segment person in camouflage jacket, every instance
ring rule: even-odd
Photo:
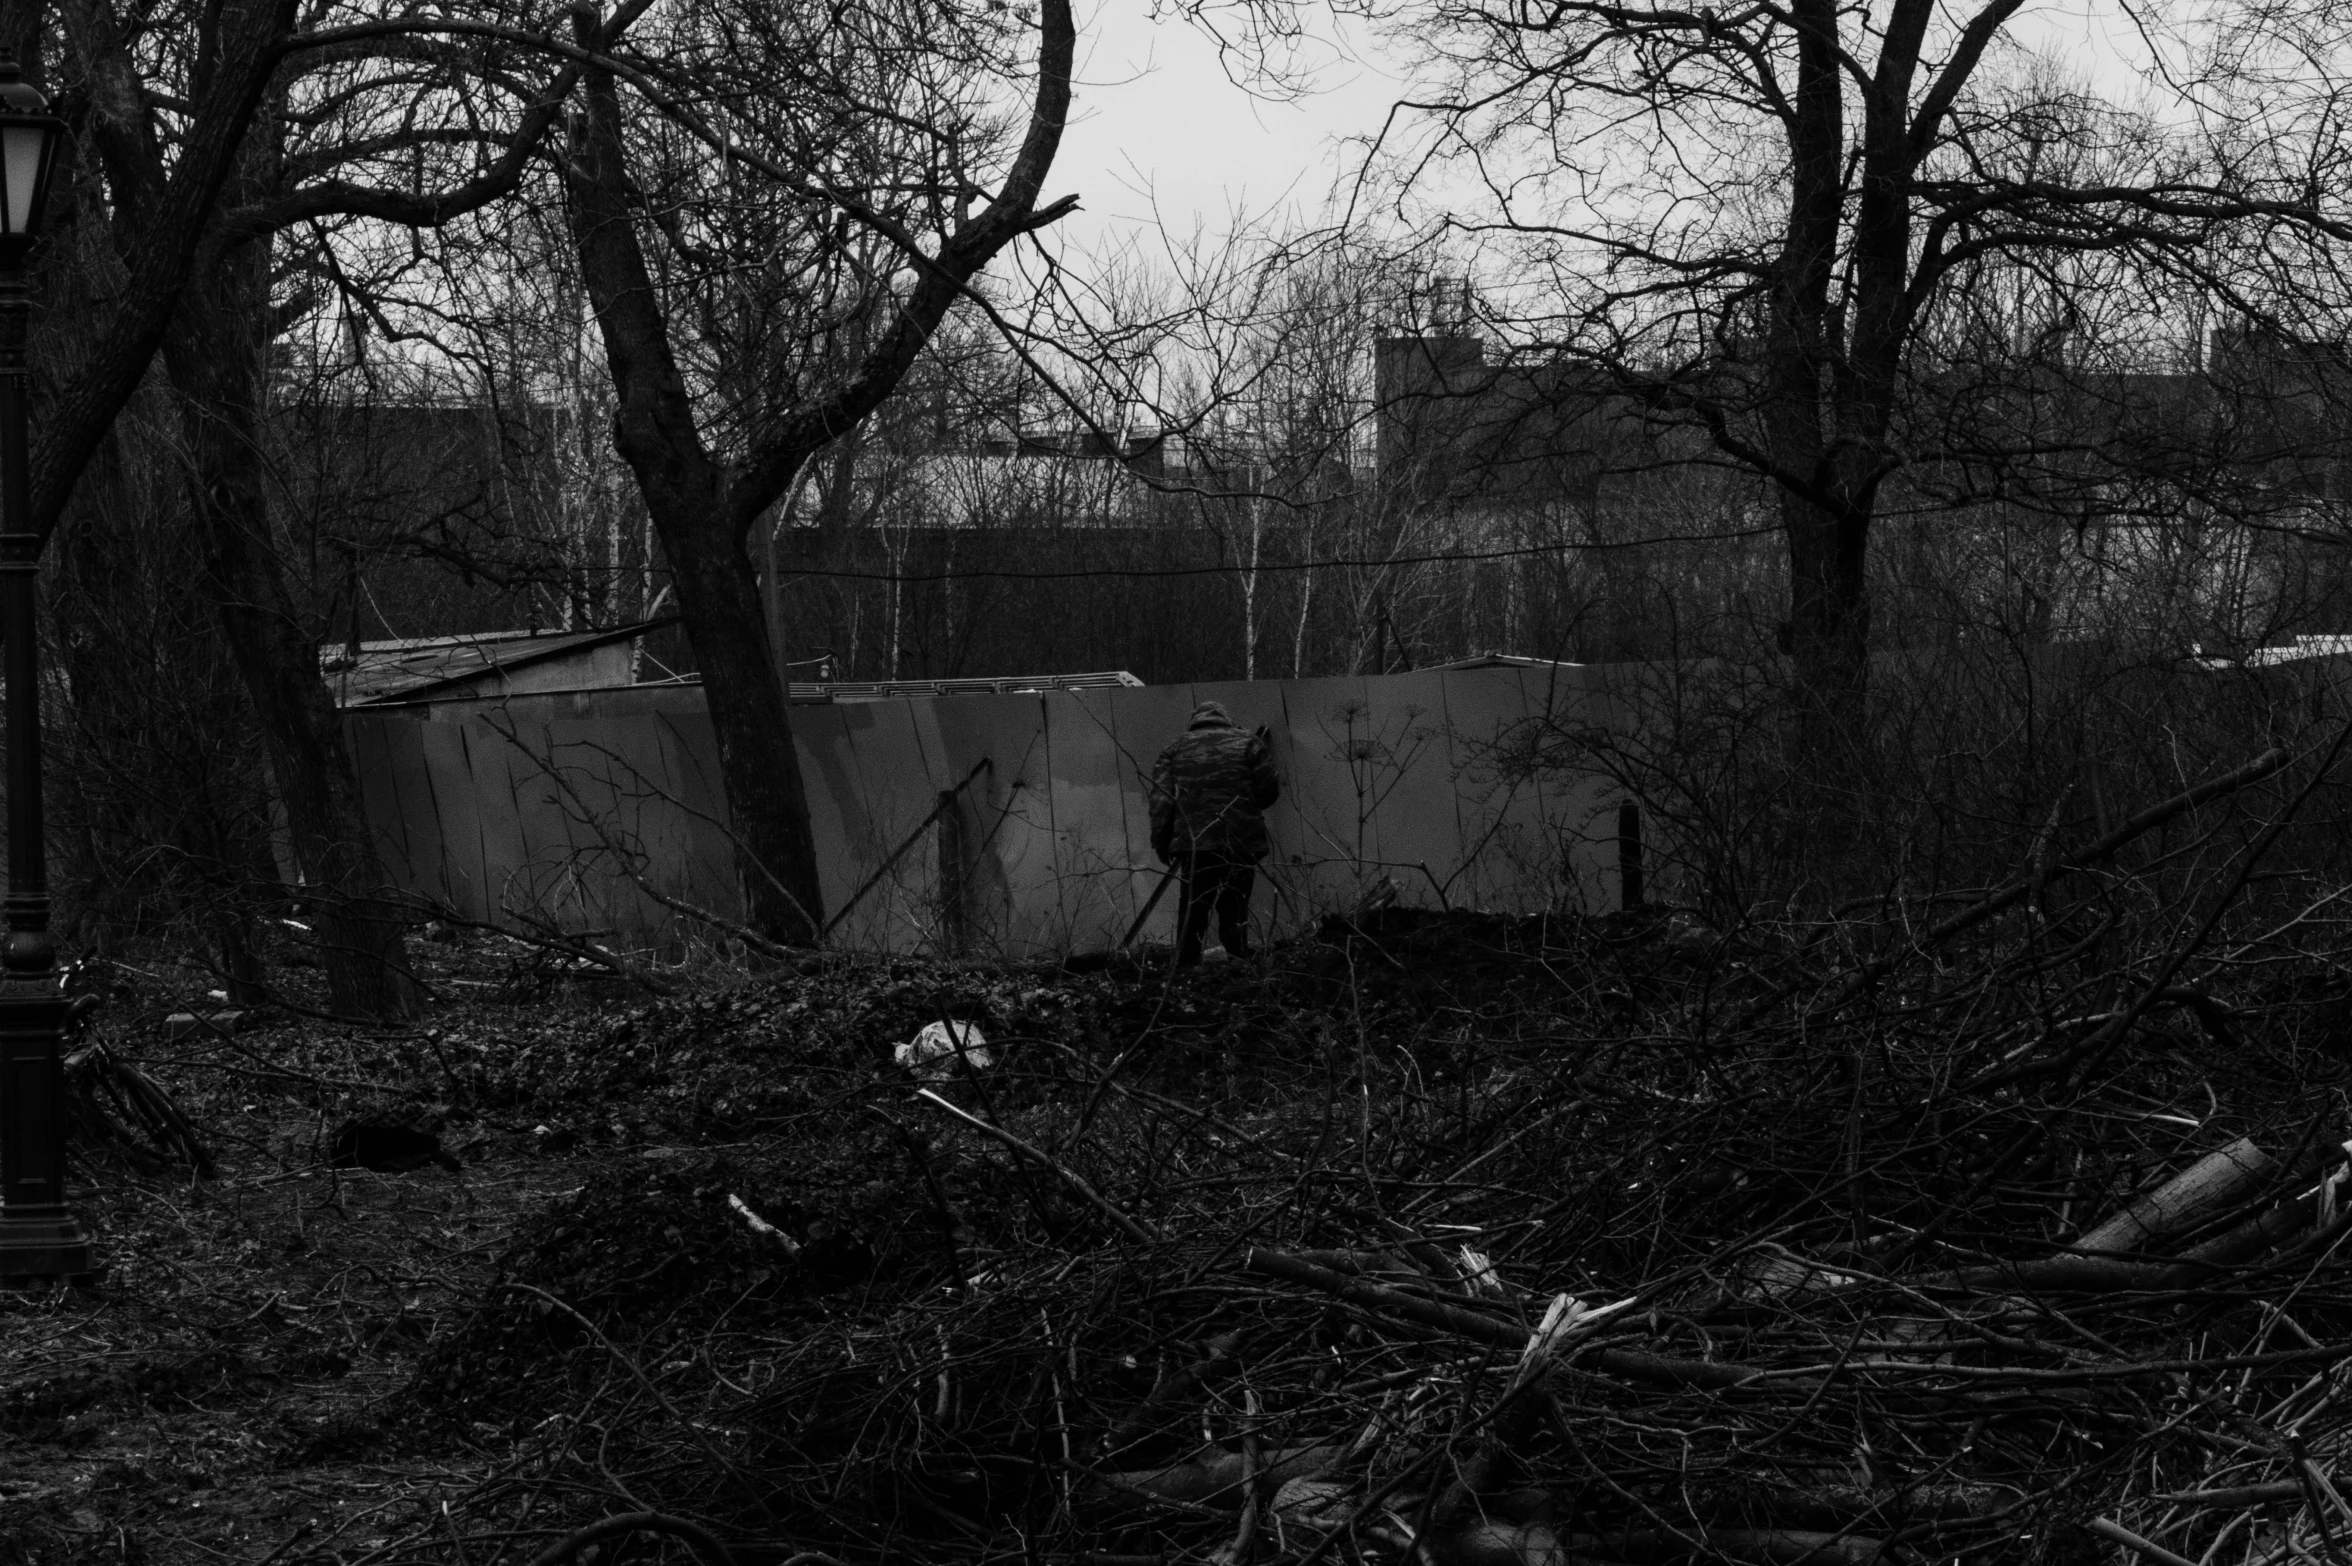
[[[1281,793],[1265,738],[1236,727],[1221,704],[1205,701],[1194,710],[1187,730],[1161,753],[1153,771],[1151,793],[1151,848],[1179,879],[1178,966],[1198,963],[1208,918],[1214,912],[1225,949],[1236,958],[1250,953],[1247,921],[1256,865],[1270,850],[1264,814]]]

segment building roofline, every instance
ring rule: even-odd
[[[1146,683],[1126,670],[1039,676],[971,677],[929,680],[789,682],[789,701],[799,704],[824,704],[842,701],[868,701],[1001,694],[1042,694],[1060,691],[1144,687]],[[463,697],[435,696],[434,691],[468,677],[462,676],[431,686],[412,687],[384,700],[353,703],[346,710],[428,706],[454,699],[473,699],[487,702],[702,687],[700,674],[688,674],[622,686],[583,686]]]
[[[674,613],[616,627],[576,632],[493,632],[448,637],[360,643],[361,652],[387,653],[416,652],[436,648],[463,649],[493,649],[521,642],[540,642],[503,658],[490,652],[479,666],[450,673],[375,698],[363,698],[348,703],[349,708],[388,705],[431,699],[433,693],[481,679],[485,674],[525,668],[543,661],[633,639],[675,623],[679,617]],[[323,670],[334,675],[342,670]]]

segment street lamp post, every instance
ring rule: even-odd
[[[49,922],[43,833],[36,580],[42,543],[30,515],[26,348],[30,299],[24,268],[42,216],[63,123],[46,113],[46,98],[24,78],[12,51],[0,50],[0,678],[5,682],[7,876],[4,941],[0,941],[0,1285],[87,1274],[91,1269],[90,1237],[65,1202],[62,1030],[66,1009]]]

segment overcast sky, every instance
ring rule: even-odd
[[[1078,192],[1084,208],[1063,230],[1066,243],[1091,251],[1122,235],[1142,235],[1160,220],[1178,236],[1226,230],[1237,208],[1257,217],[1285,205],[1309,217],[1320,212],[1336,181],[1355,162],[1346,139],[1373,135],[1406,86],[1401,68],[1361,35],[1335,35],[1328,15],[1316,20],[1303,59],[1313,91],[1283,102],[1234,84],[1210,36],[1181,17],[1153,20],[1150,0],[1095,0],[1079,17],[1082,33],[1075,120],[1063,144],[1049,193]],[[2129,95],[2143,50],[2116,0],[2032,0],[2012,25],[2012,35],[2057,58],[2105,91]]]
[[[1235,84],[1207,33],[1181,18],[1153,21],[1148,0],[1098,0],[1091,14],[1083,11],[1075,121],[1066,135],[1050,185],[1052,192],[1077,191],[1085,209],[1067,228],[1068,239],[1090,249],[1121,234],[1138,234],[1159,223],[1188,236],[1198,224],[1222,232],[1237,209],[1256,215],[1286,204],[1308,214],[1319,211],[1346,161],[1345,138],[1375,133],[1402,85],[1387,68],[1364,57],[1361,45],[1326,34],[1309,45],[1314,92],[1285,103]]]

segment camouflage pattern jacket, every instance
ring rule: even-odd
[[[1279,798],[1280,787],[1265,740],[1232,724],[1221,712],[1196,716],[1190,728],[1162,752],[1153,771],[1151,792],[1151,847],[1163,863],[1174,863],[1179,854],[1205,853],[1240,861],[1262,860],[1270,849],[1263,812]]]

